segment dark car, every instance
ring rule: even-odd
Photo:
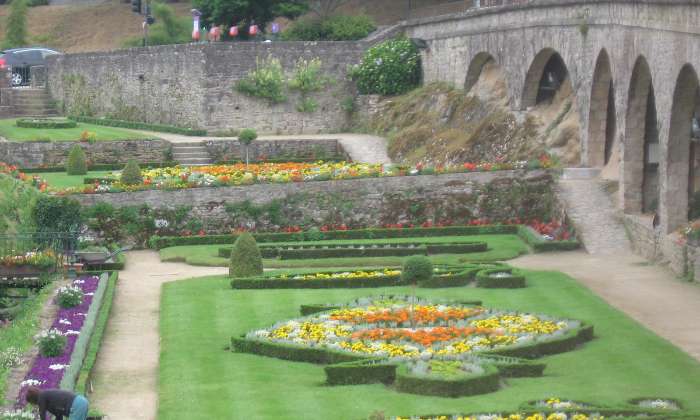
[[[5,69],[9,67],[11,70],[11,82],[12,86],[25,86],[30,84],[30,67],[45,65],[46,57],[53,55],[62,54],[59,52],[51,49],[40,47],[27,47],[25,48],[18,48],[5,50],[0,53],[0,69]]]

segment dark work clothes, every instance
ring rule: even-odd
[[[42,420],[47,420],[47,412],[54,415],[56,420],[63,420],[64,416],[69,417],[73,402],[76,396],[74,393],[67,391],[55,389],[56,390],[47,390],[39,392],[38,403],[40,418]]]

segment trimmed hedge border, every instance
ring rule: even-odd
[[[302,316],[306,316],[321,312],[340,309],[344,306],[343,305],[315,304],[301,304],[300,307],[300,313]],[[454,301],[454,303],[464,305],[469,305],[480,306],[483,302],[480,300],[475,300],[471,301]],[[504,359],[509,359],[506,357],[501,357]]]
[[[88,171],[111,171],[122,170],[126,164],[94,164],[88,166]],[[65,166],[61,167],[51,167],[29,168],[20,168],[19,171],[29,174],[35,173],[65,172]],[[172,166],[172,164],[168,162],[147,162],[143,163],[139,163],[140,167],[145,168],[159,168]],[[96,180],[100,178],[92,178]]]
[[[393,276],[374,276],[350,278],[323,279],[277,279],[263,276],[244,278],[233,278],[230,282],[232,289],[302,289],[309,288],[314,289],[337,288],[363,288],[404,286],[411,285],[402,280],[400,275]],[[474,273],[484,268],[467,266],[462,268],[457,268],[453,274],[433,276],[429,281],[419,283],[418,287],[427,288],[450,287],[464,286],[473,280]],[[343,271],[328,271],[318,273],[331,274]]]
[[[513,269],[511,268],[501,267],[503,268],[494,268],[482,270],[476,273],[476,282],[478,287],[487,288],[522,288],[526,287],[525,277],[521,275],[512,275]],[[491,277],[491,274],[498,273],[502,273],[500,272],[512,274],[508,277]]]
[[[657,420],[680,419],[697,419],[699,414],[678,412],[661,412],[653,410],[637,410],[626,407],[596,407],[584,409],[553,409],[544,407],[539,409],[530,408],[517,410],[509,410],[482,412],[442,414],[435,414],[415,416],[407,415],[396,417],[389,417],[393,420],[400,419],[428,419],[432,420],[441,418],[450,419],[461,416],[463,417],[474,416],[485,414],[497,414],[505,416],[512,414],[520,414],[528,416],[534,414],[541,413],[546,416],[554,413],[565,413],[570,415],[577,414],[584,414],[589,415],[594,413],[599,414],[604,417],[623,418],[627,420]]]
[[[345,362],[324,367],[326,378],[326,384],[331,385],[352,385],[378,383],[382,383],[388,385],[395,381],[398,364],[385,361],[381,359],[366,359],[361,361]]]
[[[277,343],[271,343],[247,339],[243,336],[240,338],[236,337],[232,337],[231,342],[231,349],[243,353],[249,353],[271,357],[286,360],[312,363],[317,364],[331,364],[367,360],[367,358],[362,356],[357,356],[342,352],[319,348],[301,347],[288,345]]]
[[[100,280],[97,288],[94,293],[92,301],[76,343],[70,361],[70,365],[66,369],[63,377],[60,383],[60,389],[69,390],[74,390],[79,375],[90,344],[92,335],[95,330],[98,314],[102,306],[109,279],[109,275],[105,273],[100,276]]]
[[[520,238],[530,246],[533,248],[534,252],[542,252],[565,251],[575,250],[580,248],[580,242],[576,240],[550,241],[545,240],[529,226],[523,225],[518,225],[518,229],[517,233]]]
[[[484,374],[462,377],[457,377],[453,379],[414,375],[409,372],[407,366],[403,365],[399,366],[396,372],[396,376],[395,387],[397,391],[414,394],[456,398],[457,397],[483,394],[497,391],[500,386],[500,377],[498,368],[492,365],[486,364],[481,366],[485,369]]]
[[[90,384],[93,368],[95,364],[99,349],[102,343],[105,328],[110,315],[112,305],[118,277],[118,272],[110,272],[102,304],[97,318],[92,336],[76,382],[75,392],[82,395],[87,395],[91,390],[91,384]]]
[[[326,240],[384,239],[442,236],[462,236],[496,234],[518,234],[518,225],[483,225],[481,226],[451,226],[443,227],[394,229],[388,228],[378,228],[330,231],[322,232],[322,239],[318,238],[318,232],[274,233],[253,233],[257,243],[276,242],[296,242]],[[160,249],[168,247],[186,245],[232,245],[238,237],[235,233],[226,235],[180,236],[153,236],[149,242],[150,248]]]
[[[578,346],[593,339],[594,335],[594,326],[583,323],[580,328],[568,332],[568,333],[554,339],[518,346],[492,350],[485,353],[488,355],[506,356],[527,359],[533,359],[548,355],[558,354],[573,350]]]
[[[443,244],[421,243],[393,243],[389,244],[377,243],[338,244],[282,245],[263,245],[259,246],[263,258],[278,258],[282,260],[293,259],[339,258],[348,257],[371,257],[394,256],[427,255],[449,253],[457,254],[487,251],[488,247],[486,242],[442,243]],[[232,248],[228,247],[218,248],[218,257],[230,258]]]
[[[180,134],[188,136],[207,136],[207,131],[203,129],[192,129],[173,126],[169,125],[153,124],[146,123],[112,119],[77,116],[70,116],[69,118],[74,121],[97,125],[116,127],[131,129],[140,129],[161,132]]]
[[[21,118],[16,120],[16,126],[22,128],[52,129],[64,129],[73,128],[77,127],[77,122],[72,120],[59,118]]]

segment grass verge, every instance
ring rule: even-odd
[[[16,126],[16,119],[2,119],[0,122],[0,135],[10,141],[26,142],[39,141],[50,141],[54,142],[69,141],[79,141],[83,132],[87,131],[95,133],[97,141],[126,140],[145,140],[155,138],[151,135],[136,131],[120,128],[109,127],[84,123],[79,123],[77,127],[65,129],[53,129],[21,128]]]
[[[361,419],[378,409],[388,415],[515,410],[521,402],[556,396],[614,406],[638,396],[664,396],[678,399],[690,410],[700,410],[700,401],[696,397],[700,384],[700,363],[618,311],[568,276],[555,272],[528,272],[528,288],[513,290],[499,290],[470,288],[418,289],[417,294],[422,297],[453,300],[480,299],[487,306],[584,320],[594,325],[597,338],[577,350],[540,359],[548,364],[543,378],[510,378],[502,389],[494,393],[472,397],[446,398],[402,394],[380,384],[348,386],[325,386],[323,366],[231,352],[224,350],[232,335],[238,335],[298,316],[300,304],[343,303],[357,297],[383,293],[391,294],[410,293],[410,288],[298,290],[231,290],[227,277],[207,277],[164,284],[160,318],[161,348],[159,370],[159,419],[199,419],[226,418],[234,411],[237,418],[273,419]]]

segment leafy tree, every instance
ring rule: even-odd
[[[163,45],[188,43],[191,39],[191,18],[187,17],[177,17],[172,7],[163,3],[153,3],[152,10],[153,15],[156,21],[149,29],[148,40],[148,45]],[[129,39],[125,42],[125,46],[129,47],[142,45],[143,40],[142,35]]]
[[[407,283],[414,284],[429,280],[433,277],[433,266],[431,261],[428,257],[422,256],[413,256],[406,259],[403,265],[401,276],[403,281]]]
[[[257,137],[257,133],[254,129],[246,128],[241,131],[238,137],[239,142],[245,146],[246,162],[247,166],[249,162],[249,156],[248,152],[249,150],[249,146]]]
[[[76,231],[81,226],[83,221],[81,205],[78,201],[67,197],[59,197],[42,195],[37,201],[32,210],[32,218],[36,227],[38,232],[69,232]]]
[[[27,4],[26,0],[14,0],[11,2],[10,13],[7,20],[5,39],[3,43],[3,48],[13,48],[23,46],[27,44],[27,32],[26,28]]]
[[[278,17],[294,18],[304,13],[308,10],[307,0],[194,0],[192,5],[202,13],[202,22],[207,26],[222,24],[228,25],[236,24],[240,27],[246,27],[254,22],[263,32],[269,23]],[[248,31],[242,31],[242,36],[246,36]]]
[[[229,270],[230,277],[248,277],[263,275],[263,267],[261,254],[254,238],[250,233],[246,232],[240,235],[234,244],[231,254]]]

